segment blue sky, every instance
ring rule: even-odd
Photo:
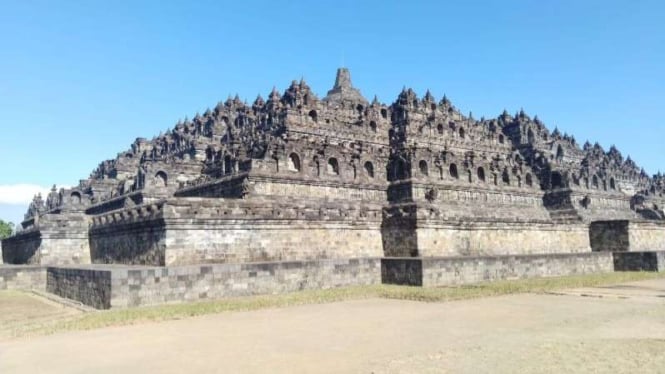
[[[127,148],[136,137],[151,137],[172,126],[180,118],[191,117],[236,93],[250,101],[260,92],[265,97],[274,85],[283,91],[293,79],[304,78],[321,97],[333,84],[335,69],[343,64],[351,69],[354,83],[369,99],[375,94],[385,103],[392,103],[403,86],[411,87],[421,95],[429,88],[438,99],[445,93],[463,112],[472,111],[475,117],[494,117],[505,109],[512,113],[522,108],[531,115],[537,114],[547,124],[574,135],[580,143],[587,139],[607,147],[613,144],[652,174],[665,168],[665,125],[661,119],[665,98],[665,2],[659,1],[310,1],[60,1],[0,1],[0,218],[18,221],[30,195],[55,183],[73,186],[100,162]]]

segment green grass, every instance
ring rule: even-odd
[[[280,308],[301,305],[327,303],[348,300],[375,298],[381,298],[430,302],[441,302],[522,293],[540,293],[572,288],[589,287],[660,278],[665,278],[665,273],[629,272],[614,273],[500,281],[453,287],[426,288],[386,285],[361,286],[319,290],[310,290],[278,295],[269,295],[233,298],[211,301],[103,311],[86,313],[76,317],[44,326],[36,326],[32,328],[23,328],[13,336],[49,334],[62,331],[85,330],[111,326],[117,326],[156,321],[172,320],[217,313],[237,311],[248,311],[269,308]]]

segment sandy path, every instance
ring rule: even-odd
[[[184,372],[227,373],[414,373],[467,372],[471,373],[560,372],[665,372],[665,279],[629,285],[612,293],[609,288],[598,289],[606,297],[580,297],[573,290],[565,295],[519,295],[444,303],[425,303],[391,300],[368,300],[214,315],[167,322],[68,333],[0,343],[0,373],[122,373],[139,372],[180,373]]]

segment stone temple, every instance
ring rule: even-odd
[[[232,264],[238,269],[273,269],[308,268],[298,287],[324,287],[338,285],[326,276],[311,275],[330,265],[340,274],[367,282],[393,281],[420,284],[450,283],[507,277],[601,271],[622,261],[611,253],[653,251],[657,265],[664,261],[665,239],[665,176],[651,176],[613,146],[607,152],[598,144],[579,145],[573,136],[550,130],[536,117],[504,112],[496,118],[478,120],[462,114],[445,96],[437,101],[429,91],[420,99],[412,89],[403,89],[391,105],[367,99],[352,84],[349,70],[340,68],[332,89],[320,99],[303,80],[294,82],[282,93],[273,88],[266,100],[260,96],[250,105],[235,97],[176,125],[173,129],[151,140],[140,138],[114,159],[104,161],[74,188],[52,190],[46,197],[36,196],[28,209],[20,232],[2,242],[2,256],[5,264],[31,264],[48,270],[48,282],[64,288],[63,272],[106,271],[101,269],[150,269],[162,272],[196,268],[200,279],[206,270]],[[262,292],[289,290],[275,277]],[[512,274],[519,265],[541,269],[532,274]]]

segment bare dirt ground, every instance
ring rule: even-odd
[[[665,373],[665,279],[611,286],[563,291],[557,294],[528,294],[439,303],[375,299],[244,312],[232,312],[173,321],[66,333],[25,339],[0,341],[0,373],[180,373],[184,372],[231,373],[553,373],[569,372],[590,373]]]

